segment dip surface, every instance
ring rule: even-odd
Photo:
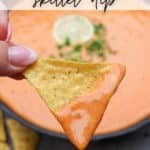
[[[68,14],[74,14],[85,15],[94,22],[101,22],[107,27],[107,35],[108,41],[112,48],[119,52],[115,55],[111,55],[108,60],[126,65],[127,70],[126,75],[118,90],[111,100],[104,115],[102,122],[98,127],[95,134],[104,134],[114,132],[128,127],[135,124],[150,115],[150,95],[149,91],[150,87],[150,71],[149,67],[150,63],[150,46],[149,42],[150,28],[150,12],[138,11],[140,12],[107,12],[106,14],[94,11],[75,12],[71,11],[70,12],[62,11],[44,11],[40,12],[36,11],[16,11],[10,13],[10,17],[13,27],[13,34],[12,41],[18,44],[33,48],[38,52],[40,56],[48,56],[52,54],[57,55],[57,54],[54,50],[55,46],[55,42],[52,36],[53,23],[61,16]],[[63,132],[63,131],[59,124],[52,115],[41,100],[34,89],[28,84],[26,80],[15,80],[1,76],[0,81],[0,88],[2,100],[16,112],[25,119],[43,128],[54,131]],[[16,104],[14,108],[14,103]]]

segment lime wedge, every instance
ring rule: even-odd
[[[83,43],[91,39],[94,33],[94,29],[93,25],[87,18],[83,16],[73,15],[66,15],[57,20],[54,26],[53,34],[55,39],[58,44],[64,44],[65,40],[69,38],[70,44],[74,45],[75,44]]]

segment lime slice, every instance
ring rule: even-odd
[[[75,44],[83,43],[91,39],[94,33],[94,29],[93,25],[86,17],[75,15],[66,15],[57,20],[54,26],[54,37],[57,43],[62,44],[64,44],[65,40],[69,38],[70,44],[74,45]]]

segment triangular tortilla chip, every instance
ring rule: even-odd
[[[2,142],[6,142],[6,136],[4,126],[4,120],[2,111],[0,111],[0,141]]]
[[[111,96],[112,96],[117,88],[125,73],[125,69],[122,65],[116,64],[81,64],[73,62],[68,61],[58,60],[48,58],[38,60],[34,65],[27,69],[24,73],[25,76],[32,84],[38,91],[41,96],[46,103],[48,107],[54,114],[61,124],[64,130],[71,141],[79,149],[84,149],[87,145],[96,128],[98,124],[101,120],[104,112],[109,101]]]
[[[39,138],[38,134],[34,131],[22,125],[16,121],[12,119],[7,119],[6,122],[10,136],[13,146],[13,149],[16,150],[35,150],[37,149],[37,145],[39,140]]]
[[[0,150],[10,150],[10,149],[7,143],[4,142],[0,142]]]

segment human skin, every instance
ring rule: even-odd
[[[35,61],[37,56],[34,50],[30,49],[31,48],[26,48],[22,46],[19,46],[11,42],[10,43],[12,31],[11,29],[11,25],[9,21],[8,12],[9,11],[4,11],[0,10],[0,77],[1,75],[6,76],[13,75],[22,71],[26,68],[25,67],[31,64]]]

